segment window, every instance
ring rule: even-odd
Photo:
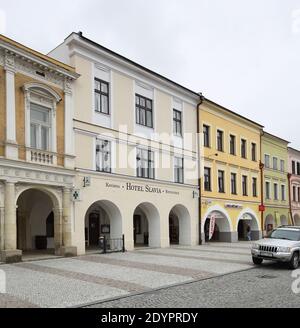
[[[217,130],[217,150],[220,151],[224,151],[223,142],[223,131],[219,130]]]
[[[280,160],[280,168],[281,172],[284,172],[285,170],[285,161],[284,160]]]
[[[237,194],[236,181],[236,175],[237,177],[236,173],[231,173],[231,194],[235,195]]]
[[[136,122],[137,124],[151,128],[153,128],[153,104],[152,100],[144,97],[140,95],[136,94]]]
[[[296,188],[297,187],[293,186],[293,201],[296,202]]]
[[[265,190],[266,198],[266,199],[270,199],[270,182],[266,182],[265,187],[266,192]]]
[[[286,200],[285,191],[285,185],[281,185],[281,197],[282,201],[285,201]]]
[[[50,134],[51,130],[50,117],[50,110],[47,108],[36,104],[31,102],[30,107],[30,144],[32,148],[44,150],[50,150],[50,139],[51,141]]]
[[[224,171],[220,170],[218,172],[218,189],[220,193],[224,193],[225,192],[224,183]]]
[[[204,143],[204,147],[210,147],[210,127],[206,125],[203,125],[203,129]]]
[[[273,157],[273,168],[274,170],[278,170],[278,159],[275,157]]]
[[[266,154],[264,155],[265,157],[265,163],[264,163],[266,168],[270,168],[270,156]]]
[[[244,176],[243,174],[242,179],[242,188],[243,196],[247,196],[248,195],[247,190],[247,176]]]
[[[110,142],[106,140],[97,140],[96,151],[96,169],[97,171],[111,173],[111,142]]]
[[[184,162],[183,158],[178,157],[174,157],[174,175],[175,183],[184,183]]]
[[[274,199],[277,200],[278,200],[278,184],[276,183],[274,183]]]
[[[251,145],[251,151],[252,161],[256,161],[256,145],[257,144],[253,143]]]
[[[245,139],[241,139],[241,157],[246,159],[246,141]]]
[[[232,155],[236,155],[236,137],[234,135],[230,135],[230,154]]]
[[[137,164],[137,176],[143,178],[155,179],[154,170],[154,152],[150,150],[143,149],[137,148],[137,158],[136,156]]]
[[[109,115],[109,83],[96,78],[95,79],[95,105],[95,111],[101,113]]]
[[[300,187],[298,187],[298,202],[300,202]]]
[[[211,191],[211,169],[207,167],[205,167],[204,170],[204,190],[207,191]]]
[[[295,161],[292,161],[292,174],[296,174],[296,165]]]
[[[178,136],[182,136],[182,113],[179,111],[174,109],[173,112],[173,131],[174,135]]]
[[[252,178],[252,193],[253,197],[257,197],[257,178]]]
[[[297,175],[300,175],[300,164],[298,161],[297,164]]]

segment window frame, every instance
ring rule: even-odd
[[[208,124],[203,124],[203,143],[204,147],[209,148],[211,147],[211,141],[210,134],[211,126],[207,125]],[[205,132],[205,128],[207,128],[207,135]],[[207,145],[205,141],[207,140]],[[207,139],[204,137],[207,136]]]
[[[231,193],[233,195],[237,195],[237,173],[233,172],[231,172],[230,177]],[[232,179],[233,175],[235,177],[234,180]],[[233,184],[234,181],[234,185]],[[234,186],[234,188],[232,187]]]
[[[140,94],[136,93],[135,94],[135,120],[137,125],[152,129],[154,128],[153,109],[153,99],[148,98]],[[140,123],[141,119],[141,110],[145,111],[145,124]],[[148,117],[147,113],[150,112],[151,114],[151,126],[148,125]],[[147,101],[150,101],[151,105],[151,110],[147,108]],[[140,101],[142,98],[145,102],[145,106],[140,105]],[[137,103],[137,98],[139,98],[139,103]],[[138,119],[139,117],[139,121]]]
[[[204,191],[212,192],[210,191],[212,191],[211,176],[211,171],[212,171],[210,167],[204,167],[204,177],[203,181],[204,185]],[[206,177],[208,177],[208,180],[209,188],[206,188]],[[205,170],[209,170],[208,171],[209,174],[207,175],[205,174]]]
[[[257,144],[255,142],[251,142],[251,160],[255,162],[257,161]]]
[[[258,180],[257,177],[252,177],[252,196],[254,197],[258,197],[257,181]]]
[[[232,134],[230,134],[229,137],[229,151],[230,155],[236,156],[236,136]],[[233,153],[232,150],[232,136],[234,140],[233,145]]]
[[[136,175],[138,178],[142,178],[151,180],[155,180],[155,152],[151,150],[151,148],[146,149],[141,147],[137,147],[136,150]],[[146,151],[147,153],[147,158],[141,158],[143,157],[138,158],[139,153],[143,155]],[[139,166],[139,161],[142,163],[147,163],[147,167]],[[147,172],[147,176],[142,172]],[[139,170],[141,170],[141,174],[139,174]]]
[[[243,138],[241,138],[241,158],[246,159],[247,159],[247,140]],[[243,145],[245,145],[244,151],[244,155],[243,152]]]
[[[98,93],[100,96],[100,110],[96,109],[96,101],[94,101],[94,110],[97,114],[98,113],[110,116],[110,83],[96,77],[94,79],[94,83],[97,82],[101,83],[100,84],[100,90],[96,89],[96,87],[94,84],[94,98]],[[107,114],[104,110],[103,112],[102,103],[102,96],[105,97],[107,97]],[[107,93],[103,92],[102,89],[102,84],[105,84],[107,87]]]
[[[225,171],[223,170],[218,170],[218,176],[217,174],[218,180],[218,192],[221,193],[225,193]],[[223,188],[220,188],[220,180],[221,182],[222,180],[222,184],[221,187]],[[220,177],[220,173],[222,173],[222,177]]]
[[[175,183],[184,184],[184,157],[174,156],[174,181]],[[177,160],[180,160],[181,162],[181,166],[178,166],[177,164]],[[179,176],[180,178],[180,174],[179,170],[181,170],[181,175],[182,179],[180,182]],[[177,178],[179,179],[176,179]]]
[[[242,196],[248,196],[248,176],[246,175],[242,175]]]
[[[224,152],[224,131],[220,129],[217,129],[216,134],[216,144],[217,142],[216,146],[218,147],[216,147],[217,151],[222,152]],[[219,137],[219,132],[221,135],[221,140]],[[221,146],[219,149],[219,141],[221,142],[220,146]]]
[[[183,133],[182,128],[182,111],[181,111],[177,109],[173,108],[173,133],[175,136],[182,137]],[[176,116],[179,114],[180,115],[180,119],[179,120]],[[177,129],[179,125],[179,131],[178,133]]]
[[[112,142],[109,140],[105,139],[101,139],[97,138],[96,141],[96,170],[97,172],[108,173],[112,173]],[[98,157],[99,152],[102,156],[108,154],[109,156],[109,167],[108,171],[105,167],[101,168],[100,166],[100,163],[104,164],[103,163],[106,161],[102,161],[104,160],[98,162]],[[109,146],[109,150],[107,151],[98,150],[98,146],[100,147],[99,143],[101,142],[105,143],[106,141]],[[103,150],[103,147],[102,148]]]

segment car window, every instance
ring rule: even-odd
[[[281,239],[295,241],[300,241],[300,231],[289,230],[287,229],[275,229],[270,233],[269,238]]]

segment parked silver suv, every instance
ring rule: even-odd
[[[291,269],[297,269],[299,265],[300,255],[300,226],[280,226],[272,231],[267,237],[258,241],[253,244],[251,249],[253,262],[254,264],[259,265],[265,260],[278,261],[283,262],[287,262]]]

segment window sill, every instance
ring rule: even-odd
[[[106,113],[95,110],[93,111],[97,114],[108,116],[112,116],[111,115],[110,113]]]
[[[154,131],[154,127],[151,127],[137,123],[135,124],[138,126],[144,128],[150,129]]]

